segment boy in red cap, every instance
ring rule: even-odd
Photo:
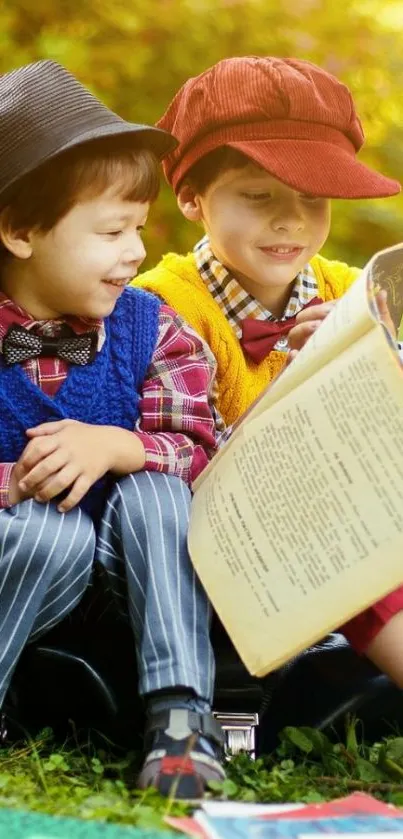
[[[184,84],[157,125],[172,132],[180,142],[163,163],[166,178],[176,192],[179,208],[187,220],[203,223],[206,235],[188,255],[167,254],[156,268],[143,275],[136,283],[160,296],[185,318],[210,345],[217,360],[218,407],[228,424],[236,421],[285,364],[289,347],[288,334],[298,348],[315,328],[314,319],[324,317],[333,301],[342,295],[358,275],[359,270],[318,255],[330,232],[330,198],[376,198],[398,194],[401,185],[357,162],[356,155],[365,140],[349,89],[326,71],[306,61],[265,57],[243,57],[224,60]],[[350,641],[403,686],[403,658],[401,640],[403,629],[403,590],[399,589],[342,628]],[[380,298],[383,316],[392,325],[384,298]]]

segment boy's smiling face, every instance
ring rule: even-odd
[[[195,193],[190,186],[185,184],[179,192],[178,203],[184,215],[192,221],[201,220],[209,237],[213,253],[249,293],[279,317],[282,313],[297,275],[311,258],[320,250],[328,237],[330,225],[330,203],[328,199],[296,192],[253,163],[239,169],[231,169],[222,173],[209,185],[203,194]]]
[[[69,315],[98,319],[110,315],[124,288],[135,275],[146,254],[141,235],[148,213],[150,204],[120,199],[111,189],[95,198],[77,203],[49,232],[29,231],[25,240],[16,243],[20,258],[12,271],[2,279],[2,290],[36,319],[51,319]]]

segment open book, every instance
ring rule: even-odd
[[[376,254],[344,297],[340,299],[294,361],[250,409],[229,440],[196,482],[189,534],[189,548],[192,561],[214,607],[249,671],[259,677],[265,675],[403,583],[403,369],[395,342],[380,321],[373,290],[377,284],[388,288],[395,324],[399,324],[403,308],[403,244]],[[393,295],[388,286],[393,278]]]

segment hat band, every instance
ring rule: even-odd
[[[177,152],[173,153],[165,162],[164,167],[168,178],[175,188],[177,181],[175,170],[180,167],[179,178],[182,179],[188,169],[199,159],[215,149],[221,146],[239,142],[261,142],[273,140],[293,140],[325,142],[337,146],[354,158],[357,150],[352,141],[340,130],[324,124],[288,119],[286,120],[269,120],[262,122],[243,124],[229,124],[214,130],[208,127],[205,134],[199,135],[186,147],[184,153],[182,146],[180,155],[176,158]],[[199,157],[194,154],[199,147],[202,152]]]

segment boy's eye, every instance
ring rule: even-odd
[[[117,238],[122,232],[122,230],[116,230],[112,231],[107,231],[106,230],[105,235],[112,238]]]
[[[245,198],[248,200],[252,201],[256,201],[267,200],[271,198],[271,194],[268,192],[241,192],[241,197]]]
[[[319,196],[311,194],[303,193],[300,195],[301,199],[302,199],[308,202],[317,202],[321,200],[324,200]]]

